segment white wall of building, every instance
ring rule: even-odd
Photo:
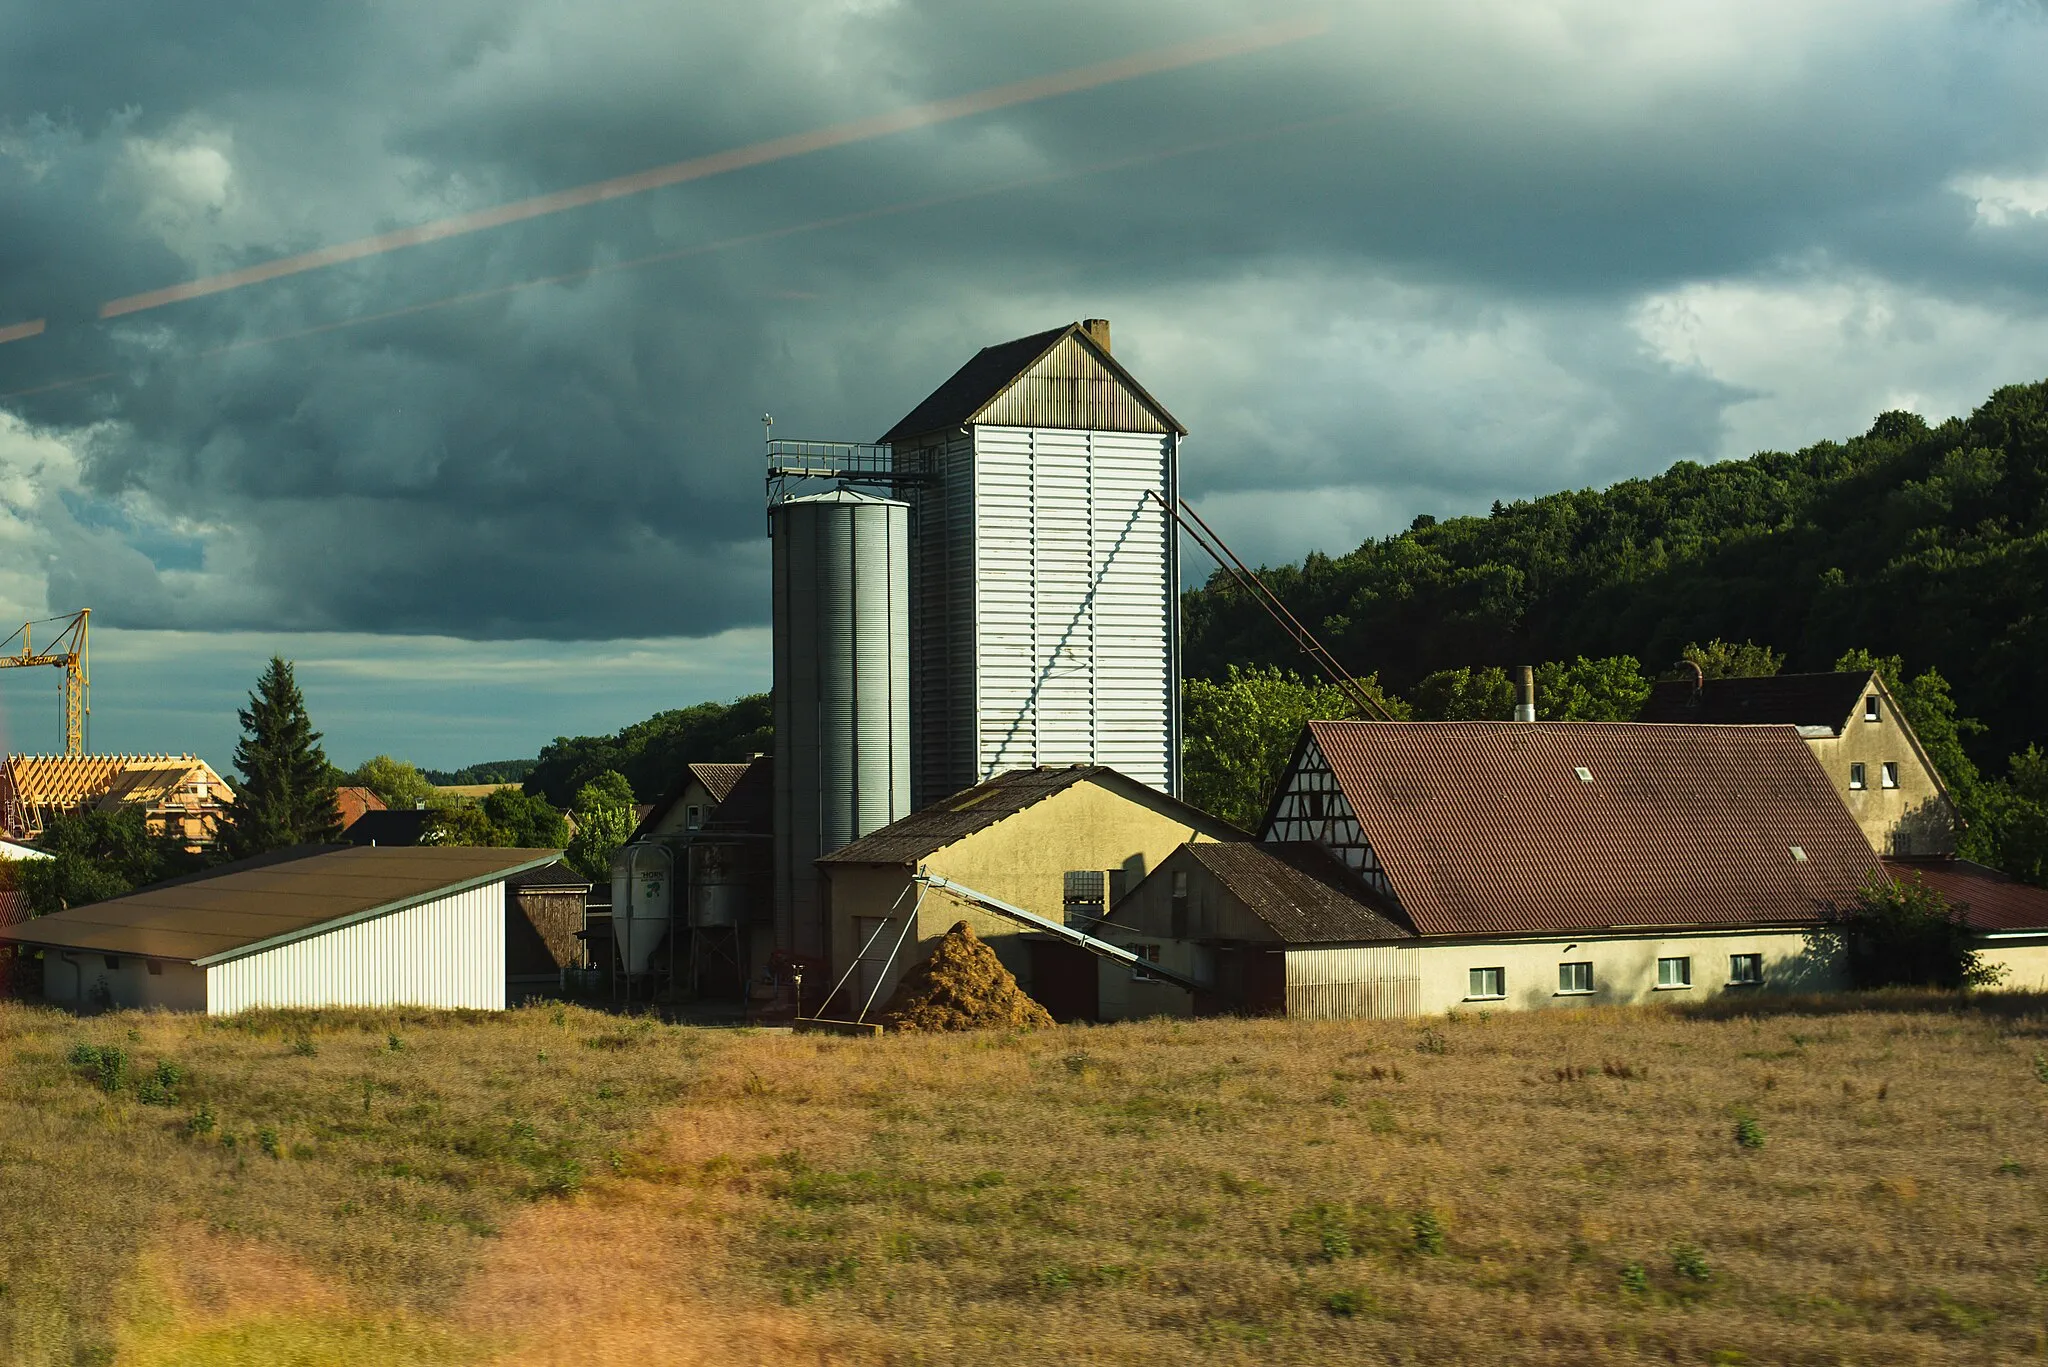
[[[214,1015],[260,1007],[412,1006],[501,1010],[506,1006],[505,893],[503,881],[496,881],[207,968],[205,1008]]]
[[[90,951],[48,948],[43,951],[43,983],[45,1000],[81,1010],[116,1009],[156,1009],[197,1012],[206,1009],[205,972],[187,963],[148,959],[131,955],[106,955]]]
[[[1452,940],[1286,950],[1285,997],[1290,1018],[1343,1019],[1440,1014],[1454,1010],[1521,1010],[1704,1000],[1731,992],[1829,991],[1846,985],[1834,961],[1810,954],[1804,934],[1792,931],[1727,931],[1685,935],[1601,936]],[[1191,994],[1170,984],[1136,979],[1129,969],[1105,961],[1099,971],[1100,1010],[1106,1020],[1193,1013]],[[1151,940],[1162,966],[1205,981],[1213,960],[1203,948],[1185,941]],[[2008,951],[2019,968],[2011,987],[2048,979],[2048,943]],[[1591,991],[1563,991],[1559,967],[1567,963],[1591,963]],[[1760,955],[1763,981],[1754,985],[1732,983],[1733,958],[1738,955]],[[1691,985],[1659,988],[1659,959],[1687,959]],[[1472,969],[1501,969],[1503,990],[1500,996],[1474,996]],[[1118,935],[1117,942],[1135,945],[1136,936]]]

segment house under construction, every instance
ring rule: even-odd
[[[11,840],[32,840],[40,836],[52,816],[88,810],[107,810],[133,806],[142,808],[150,833],[178,837],[192,850],[211,847],[234,799],[230,787],[204,760],[188,755],[116,755],[10,756],[0,768],[0,830]]]

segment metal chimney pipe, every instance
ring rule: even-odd
[[[1517,701],[1513,719],[1518,722],[1535,722],[1536,716],[1534,675],[1532,666],[1524,665],[1517,668]]]

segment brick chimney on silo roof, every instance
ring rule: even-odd
[[[1101,318],[1082,319],[1081,327],[1104,352],[1112,351],[1109,320]]]

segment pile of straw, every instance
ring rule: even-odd
[[[931,1032],[1048,1027],[1055,1023],[1045,1009],[1023,992],[1012,975],[964,920],[951,927],[928,960],[907,972],[882,1013],[882,1021],[890,1030]]]

